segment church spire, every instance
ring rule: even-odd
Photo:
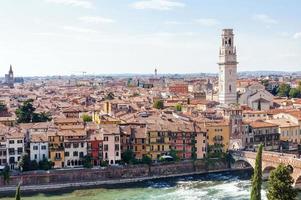
[[[11,64],[10,67],[9,72],[10,74],[13,73],[12,66]]]

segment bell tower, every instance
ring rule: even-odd
[[[233,29],[224,29],[223,28],[221,38],[222,36],[222,42],[219,53],[219,63],[218,61],[219,69],[219,102],[222,104],[226,105],[233,104],[237,103],[236,81],[237,79],[237,63],[236,48],[234,45],[234,38]]]

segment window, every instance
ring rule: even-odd
[[[65,152],[65,157],[69,157],[69,152]]]
[[[18,149],[17,148],[18,154],[22,154],[23,153],[23,149],[24,148],[20,147]]]
[[[24,142],[22,141],[24,140],[17,140],[17,144],[18,142],[19,144]]]
[[[61,154],[60,153],[56,153],[55,155],[55,159],[60,159],[61,158]]]
[[[33,150],[38,150],[38,146],[36,144],[34,147],[33,145]]]
[[[69,143],[65,143],[65,148],[71,148],[71,144]]]
[[[104,147],[104,151],[108,151],[108,144],[105,144]]]
[[[82,152],[80,152],[79,157],[82,158],[84,157],[84,153]]]
[[[84,143],[81,143],[81,148],[85,147],[84,146]]]
[[[41,148],[42,150],[46,150],[46,145],[42,145]]]
[[[78,152],[76,151],[74,151],[73,154],[73,156],[78,156]]]
[[[9,144],[14,144],[14,140],[9,140]]]
[[[119,151],[116,151],[116,156],[119,156]]]
[[[106,137],[108,136],[104,137],[104,141],[108,141],[108,137]]]
[[[37,160],[37,154],[35,154],[34,157],[35,160]]]
[[[78,148],[79,146],[79,144],[77,143],[73,143],[73,148]]]
[[[119,151],[119,144],[115,144],[115,151]]]
[[[119,136],[115,136],[115,142],[118,142],[119,140]]]
[[[12,148],[7,149],[9,150],[9,155],[15,155],[15,150],[16,149]]]

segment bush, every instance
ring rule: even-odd
[[[152,164],[152,160],[150,156],[146,155],[145,154],[142,158],[141,163],[142,161],[142,165],[143,164],[151,165]]]
[[[164,104],[163,100],[156,100],[154,103],[153,107],[157,109],[164,109]]]

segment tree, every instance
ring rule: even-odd
[[[83,162],[83,167],[88,168],[92,168],[93,167],[92,162],[92,157],[88,155],[86,155],[85,157],[84,155]]]
[[[8,165],[6,165],[3,170],[1,174],[3,177],[4,184],[8,184],[9,183],[10,175],[10,169]]]
[[[163,109],[164,108],[164,104],[163,100],[156,100],[154,103],[153,107],[157,109]]]
[[[52,168],[52,162],[47,160],[45,157],[43,160],[39,161],[38,168],[41,170],[48,170]]]
[[[291,89],[290,85],[286,84],[287,83],[282,83],[279,87],[278,92],[278,96],[283,97],[289,97],[289,94]]]
[[[289,97],[292,98],[300,98],[301,95],[301,91],[296,88],[291,88],[289,93]]]
[[[143,165],[144,164],[151,165],[152,161],[153,160],[149,157],[151,156],[145,155],[143,155],[142,160]]]
[[[178,105],[177,103],[175,107],[176,111],[182,111],[182,105],[178,103]]]
[[[91,122],[92,120],[92,116],[90,116],[86,114],[85,114],[81,116],[83,117],[82,118],[84,122]]]
[[[40,113],[33,113],[32,116],[32,122],[42,122],[51,121],[52,119],[52,118],[49,112],[42,112]]]
[[[290,170],[289,167],[285,166],[281,163],[276,169],[271,172],[268,183],[268,189],[267,194],[268,200],[295,200],[297,195],[297,191],[294,189],[292,185],[293,185],[294,181],[290,174]]]
[[[173,159],[175,161],[179,161],[180,159],[178,155],[177,156],[177,151],[173,149],[172,148],[169,152],[169,154]]]
[[[21,200],[20,186],[20,183],[19,183],[16,190],[15,199],[17,200]]]
[[[30,99],[28,100],[24,102],[23,101],[23,105],[19,107],[16,111],[17,119],[18,123],[30,123],[32,119],[32,116],[35,110],[35,108],[34,108],[32,103],[33,101],[34,100]]]
[[[33,101],[34,100],[30,99],[26,101],[24,101],[22,106],[21,106],[16,110],[17,122],[19,123],[23,123],[40,122],[44,122],[49,121],[52,119],[50,113],[46,112],[37,113],[33,112],[37,109],[32,105]]]
[[[32,160],[32,162],[27,154],[23,154],[19,162],[18,161],[18,165],[21,169],[21,171],[26,171],[37,170],[38,168],[38,162],[37,164],[36,160]]]
[[[128,164],[134,161],[135,159],[134,152],[132,150],[128,149],[126,151],[122,153],[121,157],[122,161]]]
[[[252,179],[252,185],[251,196],[251,200],[261,200],[261,194],[262,176],[262,154],[263,146],[262,143],[259,147],[256,157],[254,172]]]

